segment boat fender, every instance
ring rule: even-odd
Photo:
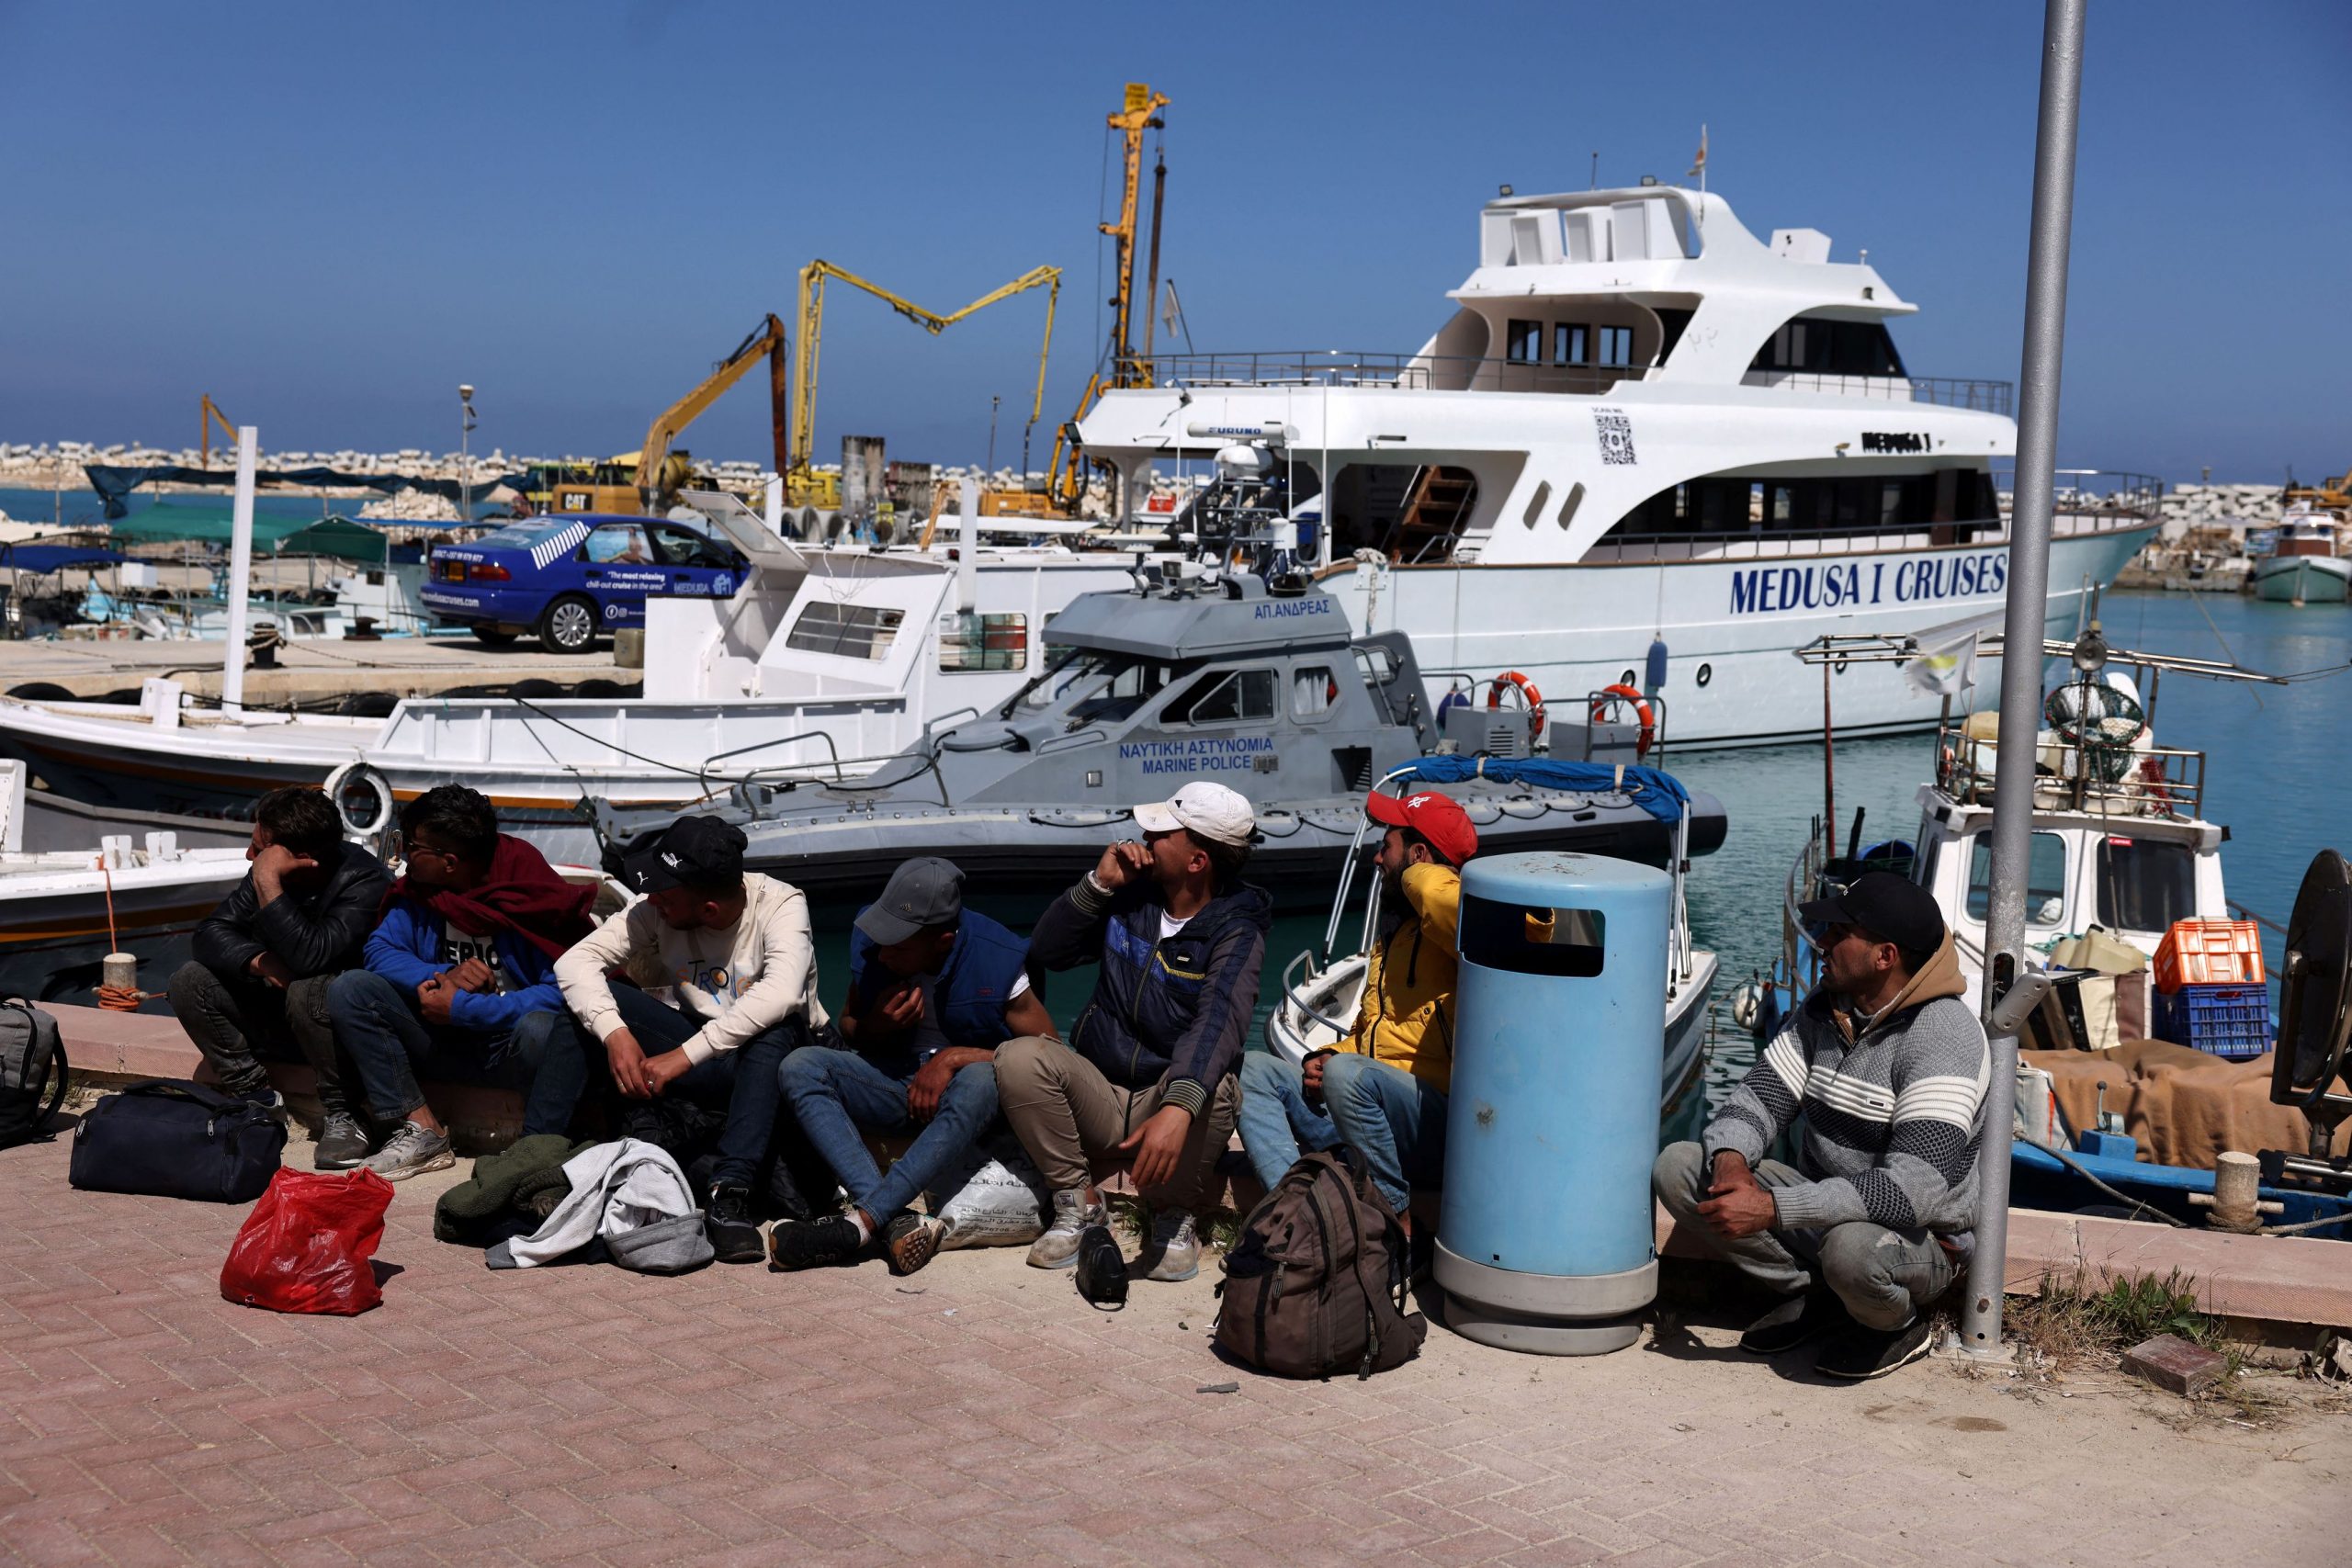
[[[1529,743],[1532,748],[1542,736],[1545,716],[1544,702],[1538,690],[1528,677],[1517,671],[1509,671],[1496,677],[1489,686],[1487,705],[1490,708],[1499,708],[1503,690],[1508,686],[1516,687],[1528,705],[1531,717]]]
[[[1654,710],[1641,692],[1627,684],[1614,683],[1604,688],[1594,704],[1589,717],[1593,724],[1603,723],[1616,698],[1632,703],[1640,726],[1636,740],[1636,761],[1645,756],[1654,743],[1656,732]]]
[[[345,836],[355,841],[365,840],[390,828],[394,818],[393,796],[388,783],[380,773],[360,761],[339,765],[329,776],[322,787],[334,805]],[[354,792],[364,788],[374,795],[375,809],[371,818],[355,819],[350,800]]]

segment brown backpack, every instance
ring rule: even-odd
[[[1253,1367],[1283,1376],[1325,1378],[1352,1369],[1360,1380],[1413,1359],[1428,1331],[1423,1314],[1405,1312],[1409,1288],[1407,1237],[1396,1215],[1372,1183],[1361,1155],[1345,1145],[1300,1158],[1250,1213],[1224,1259],[1216,1340],[1229,1354]]]

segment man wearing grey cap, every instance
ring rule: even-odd
[[[997,1082],[1004,1115],[1054,1190],[1054,1224],[1031,1249],[1027,1261],[1038,1268],[1072,1268],[1085,1227],[1102,1223],[1105,1210],[1091,1176],[1091,1160],[1131,1155],[1133,1183],[1153,1210],[1153,1231],[1138,1264],[1144,1279],[1176,1282],[1199,1272],[1194,1212],[1216,1160],[1227,1145],[1238,1103],[1238,1067],[1258,991],[1272,905],[1269,894],[1239,878],[1256,832],[1249,799],[1224,784],[1194,780],[1168,800],[1134,809],[1144,840],[1111,844],[1093,870],[1050,906],[1032,931],[1031,958],[1049,970],[1100,964],[1093,997],[1079,1016],[1070,1043],[1036,1037],[1011,1041],[997,1053]]]
[[[856,916],[851,942],[849,993],[838,1026],[854,1049],[806,1048],[784,1060],[779,1081],[802,1130],[848,1190],[849,1213],[810,1223],[780,1222],[770,1237],[770,1266],[781,1271],[853,1261],[878,1237],[894,1272],[909,1274],[927,1264],[943,1239],[939,1222],[910,1207],[998,1116],[993,1052],[1014,1035],[1050,1034],[1055,1027],[1023,971],[1026,943],[988,915],[963,907],[963,872],[947,860],[924,856],[900,864],[877,899]],[[911,1145],[885,1173],[878,1168],[861,1133],[902,1133],[920,1128]]]

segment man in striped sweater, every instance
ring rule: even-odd
[[[1654,1189],[1679,1228],[1750,1278],[1788,1297],[1745,1333],[1742,1348],[1770,1356],[1834,1333],[1817,1365],[1824,1374],[1851,1379],[1875,1378],[1927,1353],[1929,1337],[1922,1312],[1964,1267],[1970,1246],[1990,1056],[1939,912],[1925,889],[1887,873],[1868,873],[1840,896],[1800,907],[1823,956],[1823,981],[1789,1017],[1698,1142],[1669,1145],[1655,1162]],[[1800,1117],[1793,1167],[1764,1156]]]

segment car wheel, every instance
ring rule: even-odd
[[[502,648],[511,645],[517,639],[518,632],[488,623],[476,623],[469,627],[475,638],[486,647]]]
[[[544,613],[537,632],[542,644],[550,650],[570,654],[584,653],[592,648],[597,630],[597,612],[592,601],[576,595],[564,595],[552,602]]]

